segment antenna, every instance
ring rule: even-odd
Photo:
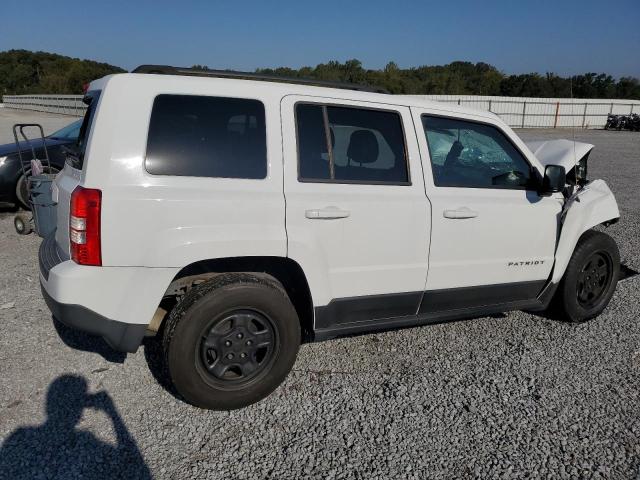
[[[572,122],[572,135],[573,145],[574,167],[574,172],[578,173],[577,172],[578,163],[577,160],[576,147],[575,132],[576,128],[575,123],[575,102],[574,102],[572,86],[573,74],[570,78],[570,95],[572,107],[572,116],[571,114]]]

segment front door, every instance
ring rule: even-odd
[[[460,117],[448,117],[425,110],[412,109],[417,128],[421,134],[419,139],[425,171],[427,194],[432,204],[432,230],[429,273],[421,312],[467,308],[522,301],[535,298],[542,288],[552,269],[562,200],[556,196],[542,197],[536,193],[535,159],[528,159],[516,140],[502,130],[497,122]]]
[[[283,128],[284,178],[288,256],[302,266],[310,284],[315,310],[315,329],[325,329],[360,321],[413,315],[417,312],[424,288],[428,267],[430,208],[425,193],[420,157],[409,108],[380,104],[316,97],[288,96],[283,99],[281,111]]]

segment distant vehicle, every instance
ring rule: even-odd
[[[16,143],[5,144],[0,146],[0,203],[8,203],[29,209],[26,180],[21,170]],[[63,147],[76,143],[79,133],[82,120],[77,120],[50,135],[45,138],[45,143],[49,154],[51,165],[50,173],[56,173],[62,169],[66,159]],[[38,159],[44,157],[43,147],[41,142],[37,139],[34,143]],[[23,154],[31,155],[30,148],[22,141],[20,145]]]
[[[620,130],[621,128],[621,116],[619,115],[610,114],[607,116],[607,120],[605,126],[605,130],[611,130],[615,129]]]
[[[42,294],[55,319],[68,326],[103,337],[113,349],[135,353],[145,336],[159,335],[168,374],[178,393],[195,406],[225,410],[243,407],[268,396],[292,369],[301,342],[428,324],[507,311],[552,309],[566,321],[582,322],[600,315],[612,298],[620,272],[619,250],[613,238],[593,227],[615,223],[620,215],[614,195],[603,180],[587,178],[587,158],[594,145],[564,140],[525,143],[495,114],[425,100],[384,94],[351,85],[340,88],[269,81],[254,74],[147,66],[128,74],[111,75],[92,82],[83,101],[88,105],[78,142],[68,150],[67,162],[51,187],[57,215],[57,229],[44,239],[38,251]],[[367,354],[351,343],[345,357]]]
[[[609,114],[604,128],[606,130],[621,130],[640,131],[640,114],[632,113],[628,115],[619,115]]]

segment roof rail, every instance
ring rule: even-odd
[[[389,92],[382,88],[349,83],[328,81],[305,78],[288,77],[266,74],[227,70],[204,70],[192,68],[177,67],[162,65],[140,65],[130,73],[178,75],[241,79],[278,82],[299,84],[362,91],[376,93],[383,93],[388,94]]]

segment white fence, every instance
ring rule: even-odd
[[[621,114],[640,113],[640,101],[634,100],[572,99],[484,96],[428,95],[408,95],[412,97],[434,100],[484,110],[488,110],[496,114],[513,128],[603,128],[608,114]],[[82,95],[4,95],[3,101],[6,108],[38,111],[78,116],[83,114],[86,107],[82,102]]]
[[[515,128],[604,128],[608,114],[621,114],[640,113],[640,101],[634,100],[578,99],[486,96],[428,95],[408,95],[412,97],[432,100],[459,105],[482,110],[488,110],[502,118],[506,123]]]
[[[2,100],[5,108],[10,108],[24,110],[29,110],[76,116],[83,116],[86,106],[82,101],[83,95],[3,95]]]

